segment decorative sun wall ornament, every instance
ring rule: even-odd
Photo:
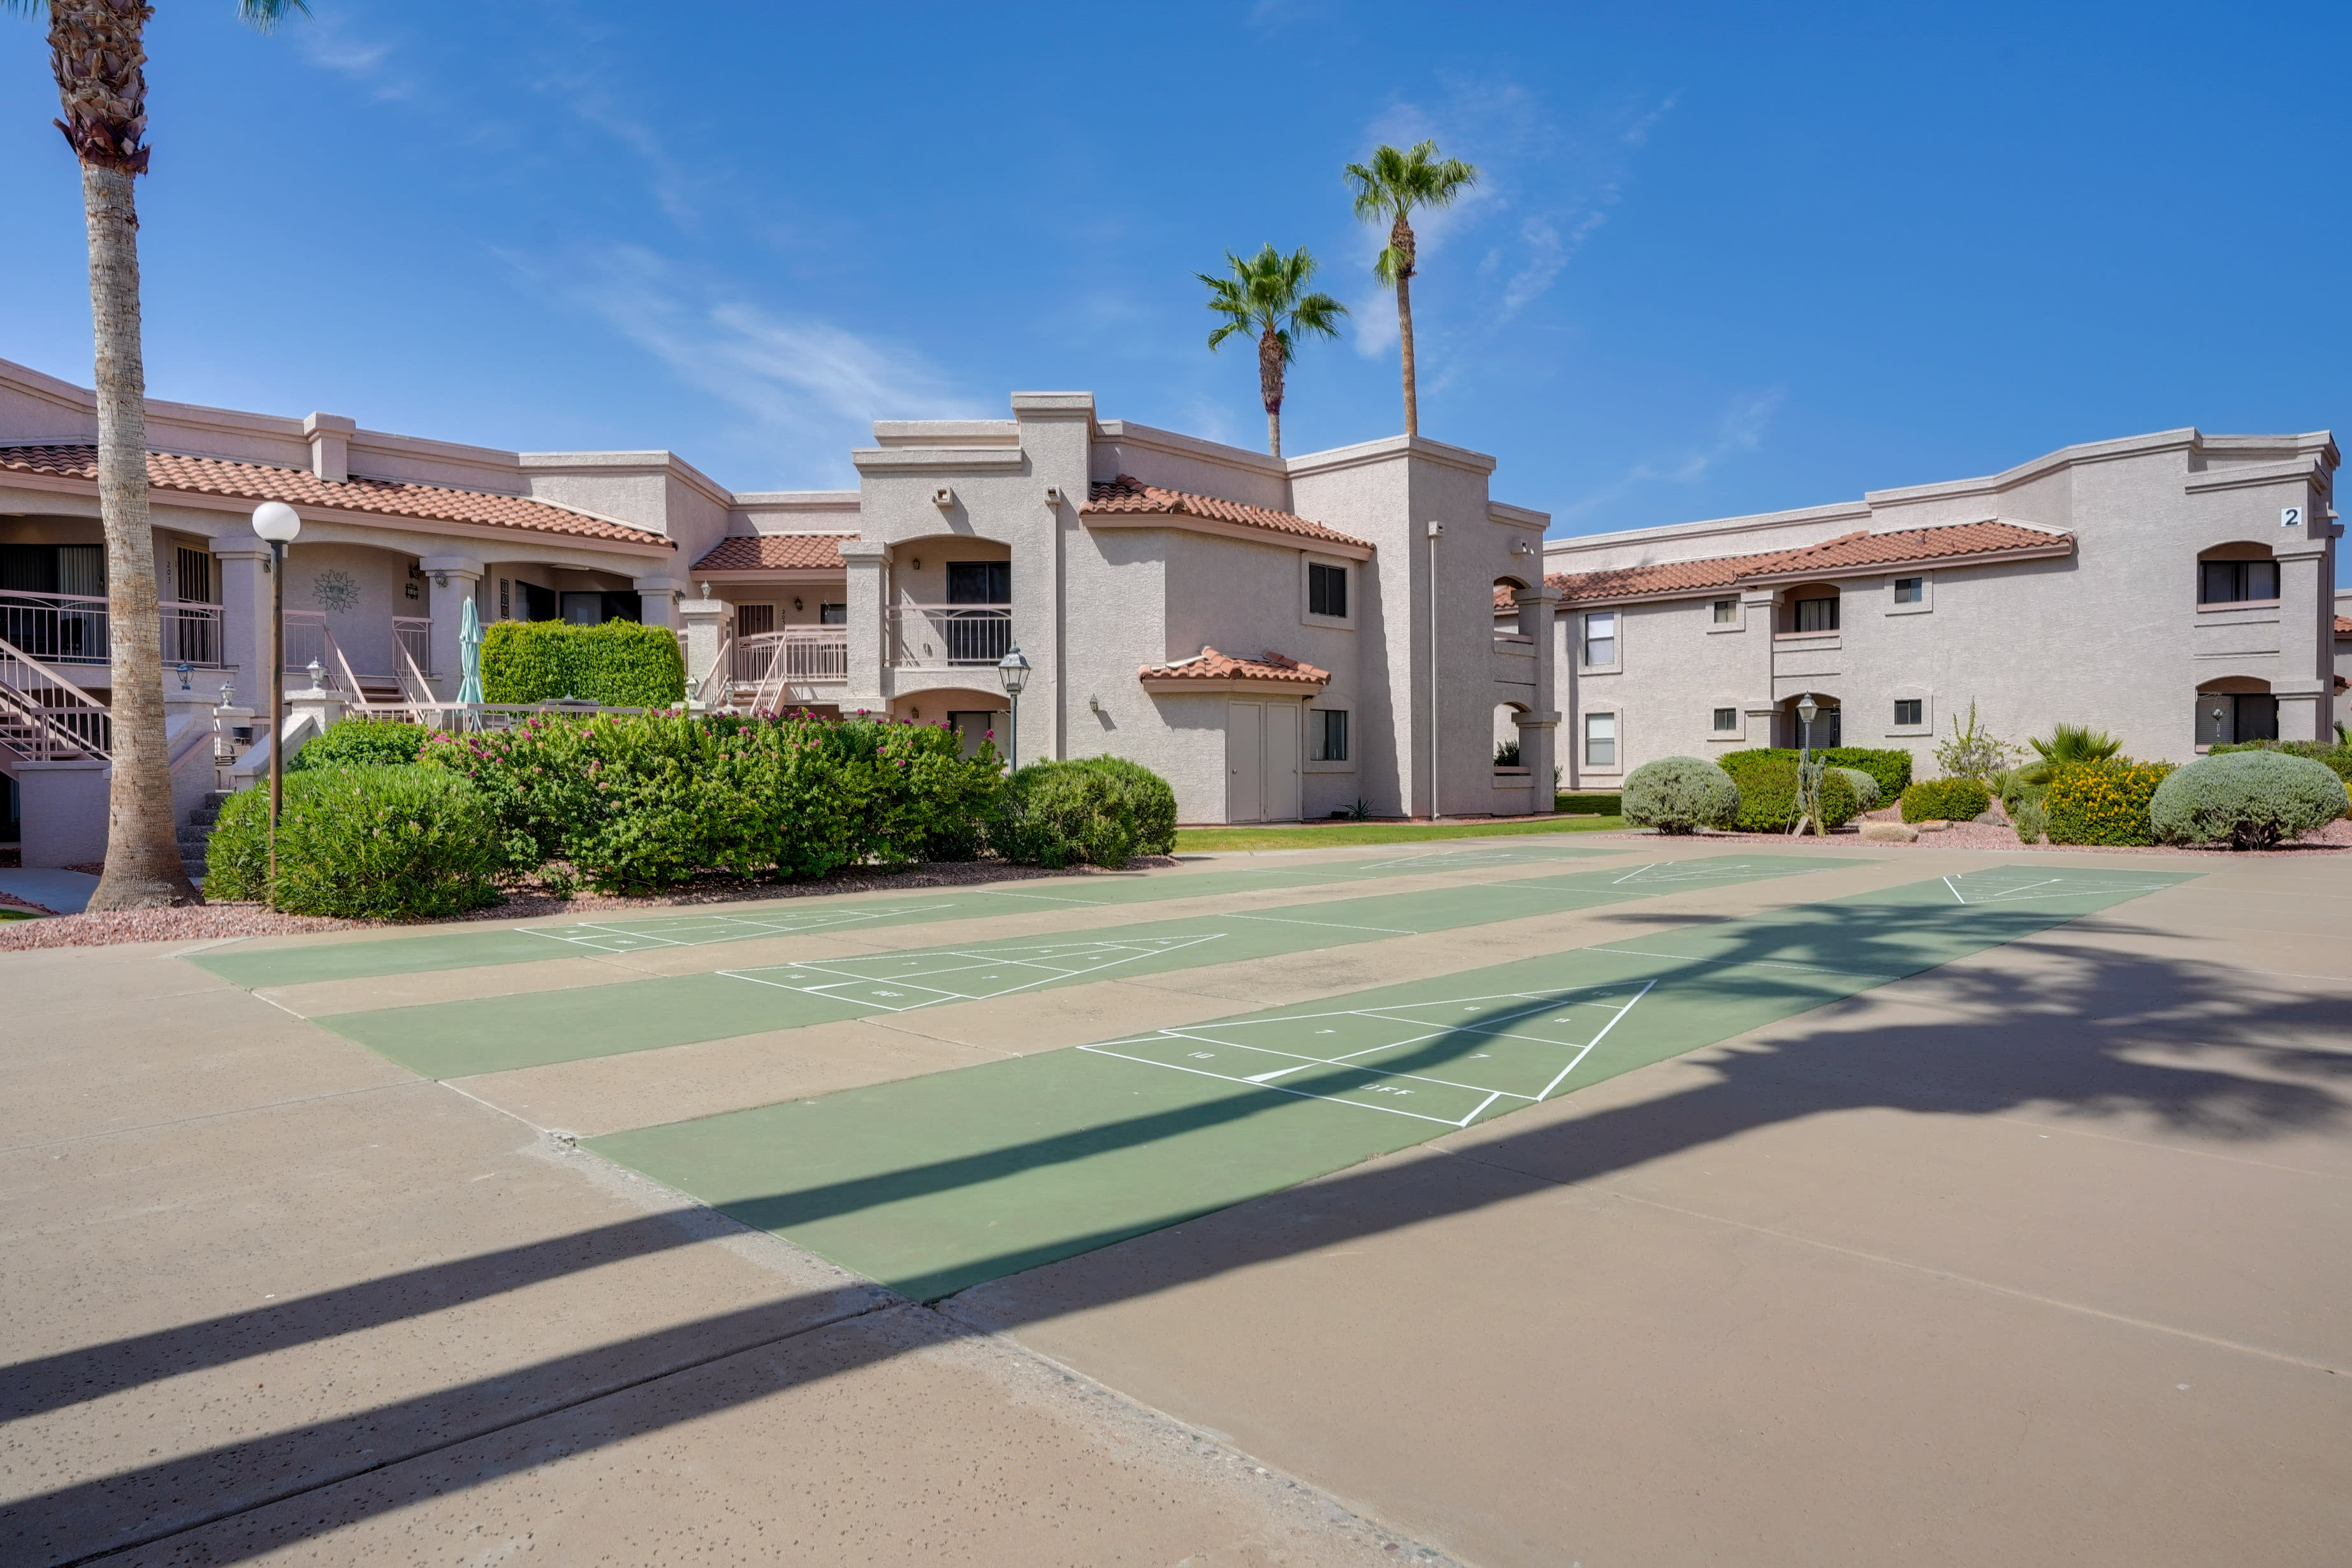
[[[339,613],[346,613],[357,607],[361,595],[360,584],[351,574],[341,570],[330,570],[319,574],[313,580],[314,601],[323,609]]]

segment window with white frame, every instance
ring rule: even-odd
[[[1735,597],[1713,601],[1712,615],[1713,624],[1718,626],[1736,625],[1739,617],[1739,603]]]
[[[1584,745],[1584,765],[1591,768],[1612,769],[1617,765],[1618,747],[1618,716],[1612,712],[1586,713],[1583,723]]]
[[[1312,762],[1343,762],[1349,760],[1349,710],[1335,709],[1309,710],[1307,716],[1308,760]]]
[[[1583,616],[1584,636],[1582,663],[1587,668],[1609,667],[1617,664],[1617,647],[1618,616],[1614,613],[1593,613]]]
[[[1737,707],[1718,707],[1713,710],[1712,730],[1719,734],[1738,731],[1739,715]]]
[[[1924,724],[1924,699],[1896,699],[1894,703],[1894,723],[1898,727],[1916,727]]]

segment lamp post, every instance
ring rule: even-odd
[[[1801,763],[1799,780],[1799,796],[1800,816],[1791,830],[1791,836],[1801,836],[1809,823],[1818,835],[1822,831],[1818,812],[1817,789],[1813,786],[1810,750],[1811,725],[1819,713],[1819,705],[1809,692],[1801,699],[1797,710],[1801,721]]]
[[[301,521],[293,509],[280,501],[266,501],[253,511],[251,522],[255,533],[270,544],[272,588],[269,674],[269,722],[271,730],[269,761],[269,903],[275,907],[276,845],[282,805],[284,706],[283,578],[287,546],[299,535]]]
[[[1810,693],[1800,700],[1797,710],[1801,725],[1801,765],[1810,765],[1810,728],[1819,712],[1818,704]]]
[[[1009,773],[1018,769],[1018,699],[1033,668],[1016,644],[999,662],[998,668],[1001,683],[1010,700],[1008,748]]]

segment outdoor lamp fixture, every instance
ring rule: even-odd
[[[191,689],[190,679],[193,668],[190,662],[184,659],[175,668],[180,679],[180,688],[184,692]]]
[[[1810,728],[1820,711],[1819,707],[1812,696],[1809,694],[1802,698],[1798,705],[1797,711],[1801,722],[1802,730],[1801,743],[1801,762],[1810,764]]]
[[[283,568],[286,548],[299,537],[302,521],[292,508],[279,501],[266,501],[253,510],[251,524],[256,534],[270,544],[272,585],[269,728],[272,733],[269,759],[269,905],[274,910],[277,836],[283,801],[282,735],[284,707],[284,642]]]
[[[1033,668],[1016,644],[998,664],[1001,683],[1011,702],[1007,753],[1010,771],[1017,771],[1018,699]]]

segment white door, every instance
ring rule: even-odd
[[[1263,704],[1237,701],[1229,703],[1226,751],[1227,776],[1226,820],[1232,823],[1265,820]]]
[[[1302,810],[1300,707],[1294,703],[1268,703],[1265,708],[1264,804],[1266,820],[1298,820]]]

